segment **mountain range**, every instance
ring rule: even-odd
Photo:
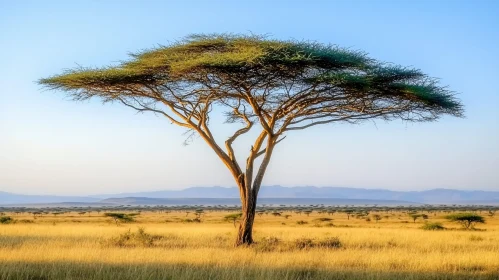
[[[348,204],[349,199],[351,203],[374,204],[385,204],[389,202],[402,204],[415,203],[438,204],[480,204],[499,205],[499,191],[485,191],[475,190],[471,191],[447,189],[436,189],[420,191],[398,191],[379,189],[371,189],[336,187],[317,187],[309,186],[297,187],[265,186],[260,189],[259,199],[277,199],[282,203],[305,204],[304,199],[311,199],[323,201],[329,201],[329,203]],[[193,187],[180,190],[170,190],[143,192],[110,194],[86,196],[27,195],[0,192],[0,205],[15,204],[66,203],[72,202],[87,203],[125,204],[125,197],[128,204],[170,204],[181,199],[202,203],[204,198],[206,204],[210,199],[214,203],[215,199],[230,199],[236,202],[239,197],[239,193],[236,187]]]

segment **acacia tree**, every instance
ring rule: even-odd
[[[473,213],[456,213],[444,217],[450,221],[460,223],[465,229],[473,229],[476,223],[485,223],[485,219],[481,216],[477,214]]]
[[[289,133],[319,125],[342,122],[355,123],[375,118],[385,120],[400,119],[410,122],[434,121],[444,114],[461,117],[464,109],[452,92],[439,85],[437,81],[418,70],[379,62],[358,51],[312,42],[285,41],[273,40],[258,36],[215,34],[189,36],[173,44],[132,54],[131,59],[116,66],[101,68],[78,68],[38,81],[50,89],[65,91],[76,100],[83,100],[95,97],[107,102],[118,102],[140,112],[152,112],[163,116],[172,123],[184,128],[203,139],[229,170],[239,188],[242,207],[242,217],[239,228],[236,245],[253,243],[252,232],[258,193],[275,148]],[[222,145],[216,142],[210,127],[210,118],[215,107],[224,107],[228,122],[242,124]],[[232,146],[235,140],[252,129],[260,130],[243,165],[239,164]]]

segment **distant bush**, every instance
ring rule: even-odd
[[[301,238],[294,241],[294,247],[297,249],[301,250],[305,249],[309,249],[315,247],[315,245],[312,239],[306,238]]]
[[[471,235],[469,238],[470,241],[482,241],[484,240],[483,237],[474,235]]]
[[[277,250],[278,246],[280,245],[280,241],[277,237],[271,236],[269,237],[263,238],[263,239],[255,244],[254,247],[257,250],[255,251],[264,252],[269,252]]]
[[[145,229],[139,226],[138,231],[134,233],[129,230],[127,232],[123,233],[116,237],[103,241],[103,245],[111,246],[124,247],[151,247],[155,246],[155,241],[162,239],[163,237],[159,235],[153,235],[145,232]]]
[[[323,248],[328,248],[332,249],[333,248],[340,248],[342,245],[338,237],[331,237],[323,240],[321,240],[317,242],[317,246]]]
[[[324,222],[328,222],[333,220],[333,219],[326,217],[320,217],[322,218],[318,218],[313,221]]]
[[[14,219],[10,218],[12,217],[6,216],[0,216],[0,224],[9,224],[14,223]]]
[[[308,224],[308,222],[306,221],[300,220],[296,222],[299,226],[300,225]]]
[[[182,219],[181,221],[184,223],[201,223],[201,220],[199,218],[195,218],[193,219]]]
[[[421,229],[426,230],[444,230],[445,228],[441,223],[437,222],[426,222],[421,228]]]

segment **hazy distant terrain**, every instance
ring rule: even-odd
[[[50,203],[73,202],[97,202],[102,199],[86,196],[65,196],[43,195],[27,195],[17,194],[5,192],[0,191],[0,204],[13,204],[24,203],[28,204],[37,203]]]
[[[288,204],[292,205],[305,204],[381,204],[385,205],[418,203],[437,204],[486,204],[495,205],[499,204],[499,191],[469,191],[446,189],[437,189],[422,191],[395,191],[379,189],[370,189],[335,187],[313,187],[309,186],[299,187],[265,186],[260,190],[259,203],[264,204]],[[234,187],[227,188],[223,187],[193,187],[181,190],[170,190],[146,192],[126,193],[86,196],[60,196],[26,195],[0,192],[0,204],[31,204],[54,203],[92,203],[115,204],[161,204],[170,205],[178,203],[191,205],[196,204],[205,204],[209,205],[220,204],[238,204],[239,195],[238,190]]]
[[[240,198],[158,198],[136,197],[127,197],[125,198],[111,198],[102,200],[101,203],[127,205],[240,205]],[[259,205],[316,205],[320,204],[329,205],[364,205],[368,204],[387,205],[385,206],[420,204],[405,201],[389,200],[350,199],[326,198],[261,198],[257,201]]]

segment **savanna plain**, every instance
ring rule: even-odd
[[[385,209],[371,210],[369,214],[350,211],[298,211],[293,208],[259,212],[255,220],[253,245],[233,247],[237,231],[237,211],[216,209],[192,210],[164,210],[138,209],[121,211],[128,219],[118,220],[104,215],[115,210],[76,210],[69,208],[53,212],[4,211],[3,217],[11,217],[10,221],[0,225],[0,279],[264,279],[499,279],[499,214],[479,211],[486,219],[486,224],[478,224],[474,230],[463,230],[459,224],[448,221],[445,216],[458,210],[418,211],[425,216],[415,218],[406,209]],[[441,223],[443,230],[426,230],[422,228],[429,223]]]

